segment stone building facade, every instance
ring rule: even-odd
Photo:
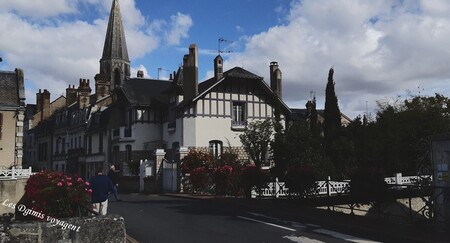
[[[13,166],[18,167],[22,166],[23,150],[24,121],[25,105],[24,78],[24,72],[20,69],[15,69],[15,71],[0,71],[0,159],[0,168],[9,168]]]

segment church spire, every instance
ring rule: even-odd
[[[130,76],[130,65],[122,20],[120,11],[119,0],[113,0],[104,44],[103,54],[100,60],[100,73],[96,77],[96,97],[100,98],[107,95],[117,87],[121,85],[126,78]]]
[[[124,30],[122,22],[122,19],[120,11],[119,0],[113,0],[110,14],[109,19],[108,26],[104,46],[102,59],[120,59],[129,62],[128,52],[127,49]]]

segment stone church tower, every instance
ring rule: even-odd
[[[124,79],[130,76],[130,65],[122,20],[120,11],[119,0],[113,0],[108,25],[105,40],[102,58],[100,60],[100,73],[95,76],[95,80],[96,96],[97,100],[107,95],[117,87],[121,85]]]

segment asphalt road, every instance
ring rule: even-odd
[[[286,219],[270,216],[260,212],[253,212],[247,208],[239,207],[233,204],[228,204],[210,200],[204,200],[154,195],[127,194],[129,195],[121,195],[123,201],[115,202],[110,200],[108,214],[118,214],[124,217],[127,233],[139,242],[152,243],[193,242],[197,243],[208,242],[220,243],[259,242],[296,242],[300,243],[331,242],[376,242],[370,240],[334,231],[323,227],[298,220]]]

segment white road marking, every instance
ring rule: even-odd
[[[315,229],[314,232],[323,234],[331,236],[335,238],[341,239],[352,242],[359,243],[377,243],[379,242],[375,241],[364,239],[349,235],[340,233],[334,231],[323,229]]]
[[[292,231],[297,231],[294,229],[283,226],[267,222],[259,220],[254,219],[241,216],[236,216],[239,218],[247,220],[261,223],[271,226],[276,227],[287,230]]]
[[[294,242],[299,243],[323,243],[323,241],[321,241],[313,239],[308,238],[303,236],[298,236],[292,235],[290,236],[286,236],[282,237],[285,238]]]
[[[279,219],[274,217],[268,216],[265,215],[252,212],[247,212],[250,214],[256,216],[264,217],[270,219],[277,220],[281,220]]]

